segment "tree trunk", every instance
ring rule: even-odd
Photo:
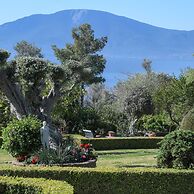
[[[31,113],[26,101],[18,85],[17,84],[10,81],[5,74],[1,74],[0,72],[1,79],[0,80],[0,88],[1,90],[5,95],[9,101],[11,105],[12,109],[12,110],[15,114],[18,119],[21,119],[22,116],[27,115]]]

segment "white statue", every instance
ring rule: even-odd
[[[48,126],[47,127],[47,122],[45,121],[43,121],[43,128],[42,126],[40,130],[41,138],[41,142],[43,146],[44,149],[49,149],[50,147],[50,142],[49,144],[50,136],[50,130]]]

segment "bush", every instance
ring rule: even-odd
[[[95,150],[104,150],[123,149],[154,149],[159,148],[159,147],[158,143],[163,139],[160,137],[156,137],[152,138],[142,137],[141,138],[135,137],[131,137],[127,138],[100,138],[82,139],[81,142],[84,143],[91,143]]]
[[[0,175],[16,176],[31,177],[43,177],[49,179],[66,181],[74,187],[75,193],[82,194],[116,194],[120,193],[125,194],[151,194],[149,193],[166,194],[168,193],[173,194],[186,194],[192,194],[194,186],[194,171],[190,170],[161,169],[151,168],[138,168],[118,169],[114,168],[108,169],[101,168],[91,169],[78,168],[66,167],[67,168],[61,167],[16,167],[18,168],[2,166],[0,168]]]
[[[0,189],[1,193],[18,194],[27,194],[25,193],[36,194],[40,193],[43,194],[53,194],[57,193],[66,194],[73,194],[73,187],[67,183],[65,182],[53,180],[48,180],[41,178],[26,178],[10,177],[6,177],[0,176]]]
[[[0,139],[0,148],[1,148],[3,140],[1,136]]]
[[[190,130],[194,131],[194,108],[192,109],[186,114],[181,123],[180,129],[187,130],[189,129]]]
[[[178,130],[168,134],[161,142],[161,146],[159,150],[159,153],[157,157],[157,162],[159,167],[176,168],[189,168],[194,166],[194,132],[190,131]]]
[[[41,145],[40,133],[41,123],[36,117],[29,116],[19,120],[14,120],[8,124],[6,128],[3,129],[3,148],[7,150],[12,156],[26,156],[40,149]]]
[[[160,115],[145,115],[138,120],[137,125],[136,127],[140,130],[150,131],[155,132],[168,132],[176,129],[176,126],[170,122],[168,120],[166,116],[162,114],[158,114]]]

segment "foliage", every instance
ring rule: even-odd
[[[41,49],[32,44],[27,42],[27,41],[22,40],[22,41],[17,43],[14,48],[14,49],[17,53],[17,55],[15,56],[20,57],[30,57],[43,58],[43,55],[41,53]]]
[[[0,148],[1,148],[3,140],[1,136],[0,139]]]
[[[106,62],[103,56],[98,54],[98,52],[102,50],[107,42],[107,38],[105,37],[99,38],[99,39],[94,37],[94,32],[89,24],[84,24],[76,28],[75,27],[72,31],[72,35],[74,42],[74,44],[67,44],[65,49],[59,49],[55,46],[53,46],[54,51],[56,56],[61,62],[64,67],[69,70],[74,72],[76,78],[77,75],[77,79],[86,84],[96,83],[100,82],[104,80],[101,75],[102,74],[105,67]]]
[[[40,134],[41,122],[37,118],[32,116],[28,116],[20,120],[14,120],[9,123],[6,128],[3,129],[3,148],[7,150],[11,155],[15,157],[20,156],[26,156],[40,149],[41,145]]]
[[[134,120],[135,118],[139,119],[141,117],[145,114],[153,114],[155,109],[153,98],[152,96],[155,90],[164,82],[169,79],[167,75],[163,74],[158,74],[151,72],[150,72],[146,74],[140,74],[130,75],[126,81],[120,82],[117,84],[114,90],[114,95],[116,99],[115,102],[116,109],[120,112],[125,112],[127,113],[130,120]]]
[[[188,69],[185,73],[182,73],[178,78],[174,77],[169,81],[168,82],[164,82],[158,89],[153,96],[155,105],[157,110],[161,111],[165,111],[169,116],[170,119],[178,126],[179,126],[186,113],[192,108],[194,104],[194,100],[193,96],[194,92],[194,82],[192,82],[192,69]]]
[[[194,166],[194,132],[187,130],[177,130],[175,131],[170,133],[164,137],[160,144],[160,148],[159,153],[157,158],[157,162],[159,167],[176,168],[190,168]]]
[[[194,131],[194,108],[190,110],[189,110],[187,114],[186,114],[182,120],[181,124],[180,125],[180,129],[187,130],[189,130]]]
[[[145,115],[139,119],[136,125],[137,129],[142,131],[163,132],[169,132],[175,129],[177,127],[171,123],[173,122],[167,121],[169,120],[166,115],[162,114],[158,114],[160,115]]]
[[[157,137],[152,138],[142,137],[131,137],[127,138],[100,138],[82,139],[81,142],[83,143],[87,143],[92,144],[95,150],[105,150],[122,149],[155,149],[159,147],[158,144],[162,139],[163,138]]]
[[[68,136],[67,137],[63,139],[62,145],[57,149],[56,150],[52,149],[46,150],[41,150],[36,153],[31,155],[26,161],[29,164],[36,164],[53,165],[51,164],[57,165],[70,163],[83,162],[90,160],[97,159],[97,156],[94,150],[90,144],[83,144],[79,145],[76,140]]]
[[[3,50],[0,50],[0,64],[2,68],[0,70],[0,89],[5,95],[13,107],[12,111],[20,120],[22,116],[26,116],[31,114],[36,115],[42,120],[46,120],[51,123],[51,113],[55,104],[61,96],[66,95],[76,86],[83,88],[84,84],[88,84],[96,82],[100,82],[104,80],[101,74],[102,74],[105,67],[105,60],[103,56],[99,54],[107,42],[107,38],[103,37],[98,39],[94,38],[94,32],[89,24],[85,24],[72,30],[72,35],[74,40],[74,44],[68,44],[63,50],[53,46],[56,57],[60,60],[62,64],[61,66],[52,64],[46,60],[41,59],[40,49],[31,44],[24,41],[17,44],[15,48],[19,55],[12,61],[8,62],[9,53]],[[81,97],[83,97],[82,93]]]
[[[109,104],[102,106],[101,109],[98,110],[98,114],[100,118],[102,123],[103,123],[101,128],[100,130],[103,136],[106,136],[109,130],[110,131],[114,131],[118,134],[116,135],[120,135],[124,136],[129,135],[128,128],[129,130],[129,121],[127,116],[126,113],[119,112],[116,110],[115,109],[113,105]]]
[[[0,137],[2,134],[2,128],[6,127],[7,123],[11,120],[11,117],[10,106],[8,102],[2,94],[0,94]]]
[[[0,189],[1,193],[18,194],[24,194],[28,193],[33,194],[41,194],[39,193],[46,194],[62,193],[65,194],[73,194],[73,187],[67,183],[63,181],[49,180],[47,180],[43,178],[31,178],[13,177],[1,176],[0,179]]]
[[[96,194],[104,194],[109,193],[114,194],[123,193],[121,194],[136,193],[150,193],[164,194],[169,193],[173,194],[182,193],[193,193],[194,183],[194,171],[188,170],[182,170],[149,168],[124,168],[120,169],[116,168],[102,168],[90,169],[66,167],[67,168],[57,167],[43,167],[24,167],[26,168],[18,167],[16,168],[11,166],[7,167],[0,166],[0,175],[18,176],[29,177],[38,177],[49,178],[49,179],[66,181],[74,187],[75,193],[83,194],[87,194],[91,193]]]

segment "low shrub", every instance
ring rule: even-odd
[[[116,194],[120,193],[125,194],[151,194],[149,193],[166,194],[168,193],[173,194],[183,194],[187,193],[189,194],[193,194],[194,182],[194,171],[192,170],[161,169],[153,168],[126,168],[119,169],[113,168],[109,169],[101,168],[91,169],[63,167],[18,167],[16,168],[8,166],[0,166],[0,175],[17,176],[42,178],[43,177],[49,179],[66,181],[74,187],[75,193],[80,194]]]
[[[28,193],[33,194],[56,194],[54,193],[61,194],[73,194],[73,187],[64,181],[48,180],[41,178],[26,178],[14,177],[0,176],[0,191],[1,193],[18,194],[24,194]]]
[[[6,128],[3,129],[3,148],[7,150],[11,155],[15,157],[18,156],[25,156],[30,154],[40,149],[41,145],[40,134],[41,122],[35,117],[29,116],[19,120],[14,120],[9,123]]]
[[[0,139],[0,148],[1,148],[3,140],[1,136]]]
[[[194,132],[187,130],[188,131],[181,130],[177,130],[175,131],[170,133],[166,136],[164,138],[161,142],[160,144],[161,146],[159,150],[159,153],[157,157],[157,162],[159,167],[176,168],[189,168],[194,167]]]
[[[164,138],[158,137],[151,138],[145,137],[131,137],[127,138],[93,138],[83,139],[82,138],[81,143],[91,143],[95,150],[105,150],[122,149],[154,149],[159,148],[159,147],[158,143]]]

